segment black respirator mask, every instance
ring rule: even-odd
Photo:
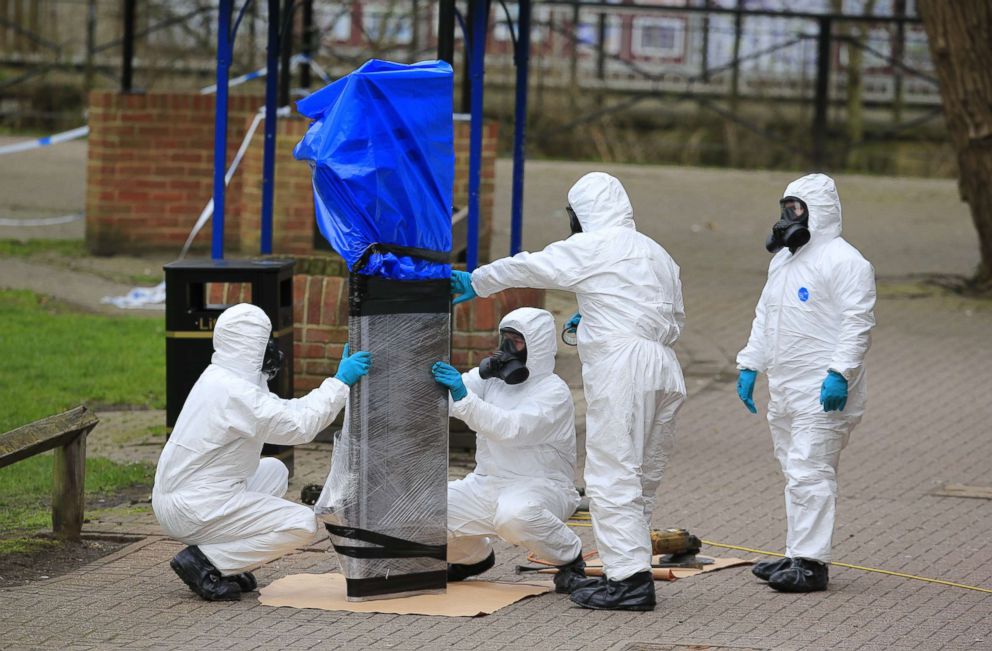
[[[513,329],[506,328],[500,330],[502,340],[499,349],[492,355],[482,360],[479,366],[479,376],[483,379],[498,378],[510,385],[518,384],[527,380],[529,376],[529,369],[525,366],[527,354],[526,346],[521,350],[516,350],[515,342],[511,340],[511,336],[519,337],[522,341],[522,335]]]
[[[575,235],[574,234],[583,232],[581,225],[574,210],[570,206],[566,206],[566,212],[569,217],[571,234]]]
[[[784,247],[788,247],[791,253],[795,253],[797,249],[809,242],[811,236],[808,226],[809,211],[806,205],[802,200],[791,196],[780,199],[781,213],[780,218],[772,227],[772,231],[766,241],[766,249],[771,253],[776,253]]]
[[[261,370],[267,381],[271,382],[276,377],[282,366],[285,359],[285,353],[278,348],[278,344],[274,338],[270,337],[267,344],[265,351]]]

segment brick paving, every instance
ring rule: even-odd
[[[767,649],[992,649],[992,594],[834,566],[828,592],[799,596],[774,593],[742,567],[658,585],[658,609],[646,614],[581,610],[557,594],[523,601],[487,617],[472,619],[345,613],[263,607],[253,597],[231,605],[200,602],[175,578],[166,562],[181,546],[165,537],[151,536],[66,576],[0,592],[0,648],[285,648],[628,649],[683,645]],[[992,408],[987,394],[992,382],[992,302],[958,298],[919,285],[912,273],[967,273],[977,260],[974,237],[952,181],[842,177],[838,181],[852,240],[875,264],[880,283],[878,324],[869,358],[869,405],[841,460],[835,560],[992,589],[992,500],[935,497],[929,493],[944,483],[990,484]],[[779,552],[784,546],[783,488],[764,418],[747,413],[735,396],[733,356],[744,341],[768,260],[761,243],[789,174],[616,166],[631,193],[640,227],[660,240],[683,266],[689,324],[679,350],[692,396],[680,414],[679,445],[661,490],[655,525],[688,527],[706,540]],[[565,230],[560,209],[568,185],[587,167],[540,162],[529,167],[526,242],[536,248]],[[256,573],[262,586],[288,573],[333,571],[337,561],[322,542],[263,567]],[[492,578],[516,580],[513,568],[524,554],[501,544]],[[570,310],[571,298],[555,294],[549,305],[561,314]],[[501,161],[498,192],[508,196],[509,168]],[[653,222],[637,209],[655,204],[666,219]],[[559,372],[573,374],[576,361],[564,350]],[[751,557],[755,555],[707,546],[706,554]],[[588,548],[594,545],[589,527],[576,528]],[[766,386],[759,379],[757,402],[763,406]]]

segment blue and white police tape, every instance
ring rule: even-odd
[[[229,88],[240,85],[252,80],[267,76],[267,68],[263,67],[231,79],[227,82]],[[308,63],[315,73],[325,81],[329,81],[326,71],[306,56],[302,54],[297,54],[290,58],[290,65],[302,63]],[[200,94],[211,94],[216,92],[217,88],[217,84],[213,84],[201,88]]]
[[[6,145],[0,145],[0,155],[8,154],[27,151],[77,139],[87,136],[89,132],[89,126],[82,126],[71,130],[32,140],[24,141]]]
[[[0,227],[37,227],[67,224],[84,218],[84,213],[80,212],[62,216],[54,217],[26,219],[0,218]]]

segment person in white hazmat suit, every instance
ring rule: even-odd
[[[585,482],[599,555],[603,561],[606,579],[581,586],[570,594],[573,602],[585,607],[599,609],[652,610],[656,601],[651,569],[650,523],[656,493],[673,444],[676,415],[686,396],[682,370],[672,347],[680,334],[685,319],[678,266],[662,246],[636,230],[630,200],[618,179],[596,171],[581,178],[568,192],[568,209],[574,234],[535,253],[524,252],[481,267],[470,273],[452,272],[452,289],[460,302],[476,295],[487,296],[512,286],[574,291],[579,306],[577,336],[587,410]]]
[[[574,485],[576,458],[574,407],[569,387],[554,371],[557,348],[557,335],[553,315],[543,309],[521,308],[508,313],[499,324],[500,350],[464,375],[440,360],[431,367],[436,380],[451,391],[451,415],[465,422],[476,434],[476,469],[466,477],[448,484],[448,581],[459,581],[484,572],[496,564],[490,537],[496,536],[560,567],[554,578],[557,592],[570,593],[575,583],[586,581],[579,537],[563,522],[573,514],[580,500]]]
[[[774,254],[769,266],[768,278],[758,302],[747,346],[737,355],[739,397],[754,414],[753,389],[757,373],[767,374],[770,395],[767,418],[772,435],[774,452],[786,479],[785,496],[787,524],[786,558],[757,563],[751,571],[779,592],[807,592],[826,589],[835,515],[838,457],[864,412],[866,396],[864,363],[875,321],[873,311],[876,295],[873,267],[859,252],[841,237],[841,205],[833,179],[821,174],[809,174],[789,184],[780,203],[781,215],[765,245]]]
[[[288,485],[288,469],[278,458],[260,458],[263,443],[294,445],[309,442],[333,420],[346,401],[350,386],[368,372],[371,356],[365,351],[348,356],[347,347],[335,378],[329,378],[303,398],[283,400],[268,390],[266,382],[276,374],[282,359],[271,337],[271,322],[263,310],[251,304],[239,304],[226,309],[217,320],[213,334],[214,351],[211,362],[193,386],[158,462],[152,497],[153,510],[164,532],[190,546],[172,558],[170,565],[191,590],[206,600],[236,600],[258,586],[251,569],[312,541],[318,529],[313,509],[282,499]]]

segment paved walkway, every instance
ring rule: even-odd
[[[677,645],[768,649],[992,649],[992,594],[853,569],[832,567],[830,591],[798,597],[774,593],[741,568],[658,585],[659,609],[649,614],[585,611],[556,594],[524,601],[481,619],[459,619],[266,608],[252,598],[231,605],[198,602],[172,574],[165,562],[181,545],[154,535],[66,576],[0,592],[0,646],[11,648],[253,648],[662,649]],[[992,500],[936,497],[931,492],[945,483],[989,485],[992,460],[990,387],[992,383],[992,303],[951,296],[919,282],[918,274],[963,274],[978,262],[973,231],[952,181],[843,177],[838,180],[849,238],[875,264],[880,283],[877,327],[869,358],[870,398],[866,416],[843,455],[835,548],[837,561],[992,589]],[[632,194],[638,226],[661,241],[682,265],[689,322],[679,350],[692,394],[680,416],[679,447],[661,489],[655,525],[687,527],[708,541],[781,552],[785,540],[782,485],[763,418],[751,415],[737,402],[732,357],[743,343],[767,263],[763,235],[777,215],[777,196],[794,174],[614,166]],[[534,163],[529,166],[525,243],[534,248],[565,233],[564,194],[587,165]],[[324,542],[266,565],[257,572],[261,585],[291,573],[331,571],[338,565]],[[512,570],[524,555],[501,545],[493,578],[516,580]],[[498,193],[509,196],[509,167],[500,162]],[[570,298],[556,294],[550,304],[563,315],[571,309]],[[574,360],[564,357],[559,368],[576,384]],[[707,546],[707,554],[755,556]],[[588,547],[594,546],[588,527],[577,530]],[[766,384],[759,379],[757,402],[764,405]],[[505,222],[498,223],[497,241],[506,242]]]

